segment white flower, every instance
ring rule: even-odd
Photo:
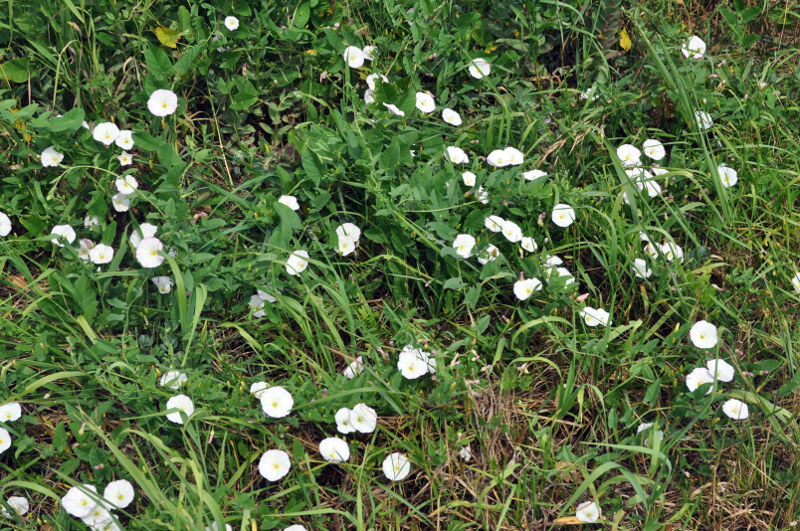
[[[574,209],[568,204],[559,203],[553,207],[551,218],[553,222],[558,226],[564,228],[568,227],[575,221],[576,217]]]
[[[261,475],[269,481],[273,482],[278,481],[287,475],[291,468],[291,462],[288,453],[282,450],[276,449],[272,449],[265,452],[260,459],[258,468]]]
[[[262,408],[265,414],[272,418],[282,418],[289,415],[294,404],[294,401],[291,393],[281,386],[275,386],[264,390],[260,397]]]
[[[269,387],[268,383],[264,381],[258,381],[260,382],[255,382],[251,385],[249,389],[249,393],[255,397],[256,399],[260,399],[263,394]]]
[[[707,369],[715,376],[717,380],[724,382],[729,382],[733,380],[735,373],[734,367],[722,359],[714,359],[707,361],[706,365]]]
[[[239,21],[236,17],[232,16],[227,16],[224,20],[224,24],[226,28],[230,31],[234,31],[238,29],[239,27]]]
[[[422,356],[422,351],[418,349],[404,349],[400,353],[397,365],[398,369],[406,379],[416,379],[428,373],[429,371],[429,360],[426,356]]]
[[[79,247],[77,251],[79,258],[85,262],[88,262],[90,258],[90,252],[94,247],[95,243],[88,239],[79,239]]]
[[[81,518],[84,524],[92,529],[100,526],[111,520],[111,514],[104,504],[96,504],[89,514]]]
[[[475,197],[483,204],[488,204],[489,201],[488,196],[488,192],[484,191],[483,187],[481,186],[480,185],[475,193]]]
[[[505,237],[509,242],[514,243],[519,242],[523,236],[521,228],[515,223],[509,220],[504,220],[502,227],[502,232]]]
[[[159,382],[160,385],[175,390],[179,389],[188,379],[187,375],[177,370],[169,370],[162,375]]]
[[[64,158],[64,154],[56,151],[54,146],[50,146],[44,150],[41,155],[41,163],[43,167],[57,167],[61,162]]]
[[[166,418],[170,421],[179,424],[184,424],[184,422],[181,413],[185,414],[187,418],[190,417],[194,411],[194,405],[192,400],[188,396],[181,394],[170,398],[165,405],[167,410],[177,409],[177,412],[167,413]]]
[[[798,272],[792,277],[791,281],[792,285],[796,291],[800,292],[800,272]]]
[[[264,307],[266,302],[274,303],[277,299],[273,296],[261,290],[257,290],[257,293],[251,296],[248,306],[256,311],[253,313],[253,317],[259,318],[265,315]]]
[[[489,75],[491,71],[491,66],[489,62],[482,58],[477,58],[472,60],[468,66],[469,73],[473,78],[480,79],[484,77]]]
[[[666,152],[661,142],[655,139],[646,139],[643,144],[643,149],[646,156],[654,160],[659,160],[663,159],[666,154]]]
[[[114,143],[119,134],[119,130],[117,126],[110,122],[103,122],[95,125],[93,133],[93,138],[97,141],[102,143],[107,146]]]
[[[730,418],[736,420],[742,420],[747,418],[749,414],[749,409],[747,404],[737,399],[729,399],[723,404],[722,409],[725,414]]]
[[[136,257],[140,264],[145,268],[155,268],[159,266],[164,262],[165,257],[159,252],[163,250],[163,244],[158,238],[152,237],[142,239],[136,249]]]
[[[492,244],[489,244],[485,250],[481,251],[478,255],[477,259],[480,264],[485,265],[490,262],[496,260],[500,256],[500,252],[498,248]]]
[[[60,247],[64,247],[64,244],[60,243],[58,236],[62,237],[66,239],[69,244],[73,243],[76,238],[76,234],[73,228],[69,225],[58,225],[54,226],[50,234],[58,237],[51,239],[51,242],[55,245]]]
[[[21,405],[17,402],[9,402],[0,406],[0,423],[18,420],[21,416]]]
[[[559,277],[567,277],[565,283],[565,287],[575,282],[574,277],[568,269],[564,267],[557,267],[556,272]]]
[[[401,110],[395,105],[384,102],[383,105],[394,114],[398,116],[403,117],[405,116],[405,112]]]
[[[695,323],[690,330],[690,339],[695,346],[702,349],[709,349],[714,347],[718,341],[718,335],[716,326],[704,320],[702,320]]]
[[[714,382],[714,375],[704,367],[700,367],[692,370],[686,377],[686,385],[689,391],[693,392],[703,384],[712,383]],[[705,394],[710,394],[712,390],[710,386]]]
[[[650,277],[652,275],[652,271],[647,265],[646,261],[641,258],[635,258],[632,267],[637,278],[645,279]]]
[[[294,524],[284,529],[283,531],[307,531],[305,527],[301,525],[297,524]]]
[[[435,111],[435,102],[433,97],[429,93],[421,92],[416,92],[416,105],[417,109],[424,113],[429,113]]]
[[[95,494],[95,499],[97,490],[93,485],[86,484],[70,488],[69,490],[61,500],[62,508],[69,514],[77,518],[82,518],[88,515],[97,504],[93,498],[89,493]]]
[[[458,126],[462,125],[462,119],[459,113],[449,108],[445,108],[442,112],[442,119],[447,123],[454,126]]]
[[[600,325],[606,326],[611,324],[609,313],[601,308],[595,308],[586,306],[580,313],[581,316],[587,326],[594,327]]]
[[[666,260],[671,262],[677,258],[682,264],[684,260],[684,256],[682,248],[676,244],[671,242],[667,242],[660,246],[660,253],[664,256]]]
[[[492,215],[485,218],[484,223],[485,227],[492,232],[501,232],[503,229],[503,225],[505,221],[501,216]]]
[[[132,484],[127,479],[121,479],[109,483],[104,490],[103,498],[116,508],[126,508],[134,500],[135,492]]]
[[[532,181],[548,175],[548,174],[538,169],[534,169],[523,173],[522,175],[525,180]]]
[[[463,447],[459,450],[459,454],[462,459],[466,462],[470,461],[472,458],[472,453],[470,448],[469,445]]]
[[[4,428],[0,428],[0,454],[6,451],[11,445],[11,437],[9,432]]]
[[[132,155],[126,151],[123,151],[122,154],[117,157],[118,160],[121,166],[126,166],[132,164]]]
[[[350,423],[355,430],[361,433],[372,433],[376,428],[378,416],[374,409],[363,403],[359,403],[352,408],[350,414]]]
[[[463,258],[470,258],[472,255],[472,250],[476,244],[476,240],[473,236],[466,234],[458,234],[453,243],[453,248],[455,248],[458,255]]]
[[[509,164],[508,156],[505,150],[495,149],[487,156],[486,161],[490,166],[497,167],[503,167]]]
[[[629,167],[639,165],[641,153],[636,147],[630,144],[623,144],[617,148],[616,152],[617,156],[620,160],[623,167]]]
[[[660,185],[654,180],[654,176],[648,171],[642,170],[639,174],[639,178],[636,182],[636,185],[639,191],[646,189],[648,196],[652,198],[660,194],[662,190]]]
[[[520,280],[514,283],[513,290],[514,293],[517,298],[522,301],[528,299],[533,293],[542,289],[542,284],[540,280],[536,278],[531,278]]]
[[[588,501],[580,504],[577,508],[576,513],[576,517],[579,521],[587,523],[594,523],[601,517],[601,510],[594,501]]]
[[[564,264],[563,261],[559,256],[555,255],[547,255],[544,262],[544,267],[550,268]]]
[[[465,186],[473,187],[476,183],[476,175],[472,172],[467,171],[462,174],[462,179]]]
[[[349,447],[345,441],[337,437],[329,437],[322,440],[319,444],[319,452],[326,461],[334,463],[348,462],[350,455]]]
[[[10,218],[4,213],[0,211],[0,237],[5,237],[10,233],[12,226]]]
[[[723,187],[728,188],[733,186],[737,184],[738,180],[738,174],[736,170],[722,164],[717,167],[717,170]]]
[[[299,274],[306,270],[309,264],[308,260],[309,256],[308,252],[304,250],[299,250],[292,253],[287,260],[285,268],[288,274],[294,276]]]
[[[129,210],[131,198],[120,193],[116,193],[112,198],[112,206],[116,212],[125,212]]]
[[[538,249],[538,245],[532,237],[527,236],[523,236],[520,241],[520,246],[525,250],[529,252],[534,252]]]
[[[113,259],[114,253],[114,249],[107,245],[101,243],[93,247],[89,252],[89,258],[91,262],[97,265],[109,263]]]
[[[364,93],[364,98],[365,104],[369,105],[370,104],[375,102],[375,100],[374,89],[367,89]]]
[[[508,165],[516,166],[524,163],[524,154],[519,150],[513,147],[506,147],[503,151]]]
[[[597,89],[595,84],[588,89],[582,92],[579,97],[580,100],[585,100],[589,99],[591,101],[595,101],[601,96],[597,93]]]
[[[382,470],[387,479],[394,481],[400,481],[407,477],[410,472],[411,465],[409,459],[401,453],[395,452],[385,458],[382,464]]]
[[[448,146],[446,149],[449,160],[454,164],[465,164],[469,163],[469,158],[465,152],[461,148],[454,146]]]
[[[337,425],[337,431],[343,434],[348,434],[356,431],[356,429],[351,423],[350,419],[351,409],[342,407],[336,413],[334,418]]]
[[[655,424],[651,422],[649,423],[644,423],[640,424],[637,428],[637,436],[641,432],[652,429]],[[664,435],[662,430],[658,429],[654,429],[653,433],[659,440],[663,440]],[[645,444],[649,443],[648,442],[648,438],[644,439]]]
[[[124,150],[132,149],[134,145],[134,141],[132,138],[132,130],[120,130],[118,135],[115,141],[116,145]]]
[[[359,227],[352,223],[344,223],[336,228],[336,233],[339,238],[346,238],[354,242],[354,243],[359,241],[361,235],[361,231]]]
[[[92,216],[91,214],[87,214],[84,218],[84,227],[89,228],[96,227],[94,226],[99,226],[99,220],[98,216]]]
[[[377,46],[368,45],[363,48],[362,52],[366,60],[373,61],[377,58]]]
[[[130,238],[131,245],[135,250],[139,245],[143,239],[155,237],[156,232],[157,234],[158,227],[146,222],[139,225],[138,231],[134,229],[131,233]],[[141,237],[139,233],[139,232],[141,232]]]
[[[19,516],[24,516],[29,511],[30,505],[27,499],[23,497],[17,496],[10,496],[6,501],[7,505],[9,505],[14,512]],[[2,507],[2,515],[6,518],[10,519],[11,515]]]
[[[654,258],[658,258],[660,255],[660,250],[661,246],[648,241],[644,248],[648,255]]]
[[[298,211],[300,208],[297,198],[295,196],[287,195],[281,195],[278,200],[278,202],[285,205],[294,211]]]
[[[384,74],[378,73],[373,73],[368,75],[366,79],[367,84],[370,90],[375,90],[376,86],[376,83],[379,79],[383,83],[389,84],[388,78]]]
[[[178,105],[178,99],[176,94],[170,90],[164,89],[156,89],[150,96],[147,103],[148,109],[154,116],[163,117],[173,114],[176,110]]]
[[[684,57],[687,58],[702,59],[706,51],[706,43],[699,37],[695,35],[691,37],[688,43],[684,43],[681,50]]]
[[[350,68],[359,68],[364,64],[365,56],[362,49],[355,46],[348,46],[344,51],[343,55],[344,59],[348,64]]]
[[[709,113],[705,111],[695,111],[695,120],[699,128],[706,130],[713,126],[713,119]]]
[[[116,187],[119,193],[123,195],[128,195],[133,194],[138,187],[138,183],[134,177],[130,175],[128,175],[123,178],[117,178],[115,182]]]
[[[349,379],[354,379],[358,375],[362,373],[364,368],[363,360],[363,356],[358,356],[355,360],[350,363],[347,368],[344,368],[343,375]]]

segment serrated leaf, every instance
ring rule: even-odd
[[[181,38],[181,33],[175,30],[161,26],[158,26],[154,31],[160,43],[165,46],[172,48],[176,48],[178,40]]]

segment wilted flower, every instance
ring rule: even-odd
[[[120,193],[116,193],[112,198],[112,206],[116,212],[125,212],[129,210],[131,198]]]
[[[458,234],[453,243],[453,248],[455,248],[458,255],[463,258],[470,258],[472,255],[472,250],[476,244],[476,240],[473,236],[466,234]]]
[[[41,163],[43,167],[57,167],[61,162],[64,158],[64,154],[56,151],[54,146],[50,146],[44,150],[41,155]]]
[[[61,500],[62,508],[69,514],[77,518],[82,518],[88,515],[97,504],[90,493],[96,495],[97,489],[93,485],[85,484],[84,485],[72,487]]]
[[[601,517],[601,510],[594,501],[587,501],[580,504],[577,508],[576,513],[576,517],[579,521],[587,523],[594,523]]]
[[[278,200],[278,202],[285,205],[294,211],[298,211],[300,208],[297,198],[295,196],[287,195],[281,195]]]
[[[722,409],[725,414],[730,418],[736,420],[741,420],[746,419],[749,415],[749,409],[747,404],[737,399],[729,399],[723,404]]]
[[[157,89],[150,96],[147,103],[148,109],[153,115],[160,117],[164,117],[172,114],[176,111],[178,103],[178,99],[176,94],[170,90],[164,89]]]
[[[113,259],[114,253],[114,249],[107,245],[100,243],[92,248],[89,252],[89,258],[91,262],[98,265],[103,264],[109,263]]]
[[[319,445],[319,452],[326,461],[334,463],[348,462],[350,455],[349,447],[345,441],[337,437],[329,437],[322,440]]]
[[[691,37],[688,43],[684,43],[681,50],[684,57],[687,58],[702,59],[706,51],[706,43],[699,37],[695,35]]]
[[[234,31],[238,29],[239,27],[239,21],[236,17],[232,16],[227,16],[224,20],[224,24],[226,28],[230,31]]]
[[[405,116],[405,112],[401,110],[395,105],[384,102],[383,105],[394,114],[398,116],[403,117]]]
[[[484,190],[482,186],[479,186],[476,192],[475,193],[475,197],[483,204],[487,204],[489,201],[488,196],[489,196],[488,192]]]
[[[160,385],[175,390],[179,389],[188,379],[187,375],[177,370],[169,370],[162,375],[159,382]]]
[[[184,424],[184,421],[181,415],[182,412],[188,417],[190,417],[194,411],[194,405],[192,400],[188,396],[181,394],[170,398],[165,405],[167,410],[177,409],[177,412],[169,413],[165,417],[170,421],[179,424]]]
[[[467,446],[463,446],[459,451],[459,454],[462,459],[466,462],[470,461],[472,458],[472,453],[470,448],[468,444]]]
[[[400,481],[406,477],[407,477],[410,472],[410,462],[408,458],[401,453],[395,452],[386,457],[382,464],[382,469],[388,480],[395,481]]]
[[[491,66],[489,62],[482,58],[477,58],[472,60],[468,66],[468,70],[471,76],[477,79],[480,79],[484,77],[489,75],[491,71]]]
[[[350,414],[350,423],[357,432],[364,433],[370,433],[375,430],[377,423],[377,414],[374,409],[363,403],[359,403],[352,408]]]
[[[368,75],[366,79],[367,84],[370,90],[375,90],[376,86],[376,81],[380,80],[381,81],[388,84],[389,82],[388,78],[384,74],[378,73],[373,73]]]
[[[132,484],[127,479],[122,479],[109,483],[104,490],[103,498],[112,505],[117,508],[125,508],[135,499],[135,492]]]
[[[561,203],[554,206],[553,209],[551,219],[557,226],[565,228],[571,225],[574,221],[576,217],[574,209],[570,205]]]
[[[260,459],[258,468],[261,475],[269,481],[274,482],[280,480],[288,474],[291,468],[291,461],[288,453],[282,450],[274,449],[265,452]]]
[[[645,155],[654,160],[659,160],[663,159],[666,154],[666,152],[661,142],[655,139],[646,139],[643,144],[643,148]]]
[[[304,250],[299,250],[292,253],[287,260],[285,268],[288,274],[294,276],[299,274],[306,270],[309,264],[308,260],[309,256],[308,252]]]
[[[424,113],[429,113],[435,110],[435,102],[433,97],[429,93],[421,92],[416,92],[416,105],[417,109]]]
[[[714,382],[714,375],[704,367],[700,367],[692,370],[686,377],[686,385],[689,391],[693,392],[703,384],[712,383]],[[705,394],[710,394],[712,390],[710,386]]]
[[[76,238],[76,234],[73,228],[69,225],[55,225],[51,231],[51,235],[58,236],[50,241],[55,245],[60,247],[64,247],[64,244],[60,243],[58,237],[64,237],[70,244],[74,242]]]
[[[267,389],[261,394],[260,399],[264,413],[273,418],[281,418],[289,415],[294,404],[293,396],[286,389],[281,386],[275,386]]]
[[[606,326],[611,324],[609,317],[610,317],[608,312],[601,308],[587,307],[580,312],[580,315],[587,326],[594,327],[600,325]]]
[[[514,294],[521,301],[529,298],[533,293],[542,289],[542,284],[540,280],[536,278],[525,279],[516,281],[513,287]]]
[[[343,55],[344,59],[348,64],[350,68],[359,68],[364,64],[365,56],[362,49],[355,46],[348,46],[344,51]]]
[[[702,320],[695,323],[690,330],[690,339],[696,347],[704,349],[709,349],[714,347],[718,341],[718,335],[716,326],[704,320]]]
[[[442,119],[447,123],[454,126],[458,126],[462,125],[462,119],[459,113],[449,108],[445,108],[442,112]]]
[[[136,249],[136,257],[140,264],[145,268],[155,268],[159,266],[164,262],[165,258],[160,252],[163,250],[163,244],[158,238],[152,237],[142,239]]]
[[[717,170],[723,187],[728,188],[733,186],[737,184],[738,180],[738,174],[736,170],[725,165],[723,163],[717,167]]]
[[[539,179],[539,178],[547,176],[548,174],[538,169],[534,169],[523,173],[522,175],[525,180],[532,181]]]
[[[446,149],[449,160],[454,164],[465,164],[469,163],[469,158],[465,152],[461,148],[454,146],[448,146]]]
[[[103,122],[96,125],[93,132],[93,138],[107,146],[114,143],[119,134],[119,130],[117,126],[110,122]]]

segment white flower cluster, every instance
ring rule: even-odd
[[[64,510],[73,517],[81,519],[85,525],[95,531],[116,531],[121,529],[115,516],[112,511],[116,509],[123,509],[132,503],[135,497],[135,492],[132,484],[128,480],[122,479],[108,483],[101,498],[97,493],[95,485],[85,484],[73,487],[61,498],[61,504]]]

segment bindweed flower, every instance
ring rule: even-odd
[[[338,237],[338,244],[337,253],[343,256],[347,256],[352,253],[355,249],[356,245],[351,239],[344,237]]]
[[[278,200],[279,203],[283,204],[288,207],[294,211],[298,211],[300,208],[297,198],[295,196],[287,195],[281,195]]]
[[[112,198],[112,206],[116,212],[125,212],[129,210],[131,198],[117,192]]]
[[[354,251],[357,243],[360,239],[361,231],[359,227],[352,223],[345,223],[336,228],[336,232],[338,240],[338,252],[343,256],[348,255]]]
[[[376,87],[376,82],[379,81],[388,84],[389,82],[388,78],[384,74],[378,73],[374,73],[367,76],[366,82],[370,90],[374,91]]]
[[[135,143],[132,137],[132,130],[120,130],[118,135],[115,140],[116,145],[124,150],[128,150],[132,149]]]
[[[640,424],[637,428],[637,435],[647,430],[651,430],[655,424],[651,422],[649,423],[644,423]],[[660,440],[663,440],[664,435],[662,430],[658,429],[654,429],[656,430],[652,430],[653,435]],[[648,438],[643,439],[646,445],[648,442]]]
[[[96,227],[94,226],[99,226],[99,220],[98,216],[92,216],[91,214],[87,214],[84,218],[84,227],[89,228]]]
[[[264,305],[265,307],[265,302],[275,303],[277,299],[271,295],[261,290],[257,290],[256,294],[252,295],[248,303],[248,307],[254,309],[253,317],[258,318],[265,316]]]
[[[525,251],[530,252],[534,252],[538,249],[538,245],[532,237],[523,236],[520,241],[520,245]]]
[[[61,163],[64,158],[64,154],[57,151],[54,146],[50,146],[44,150],[41,155],[41,163],[43,167],[57,167]]]
[[[435,111],[435,102],[433,97],[429,93],[421,92],[416,92],[416,108],[420,111],[424,113],[429,113]]]
[[[475,197],[483,204],[488,204],[489,201],[488,196],[488,192],[485,191],[482,186],[479,186],[476,192],[475,193]]]
[[[88,239],[79,239],[79,247],[77,251],[79,258],[85,262],[88,262],[90,258],[90,252],[94,247],[95,243]]]
[[[428,357],[423,355],[422,351],[418,349],[411,349],[405,348],[399,355],[397,366],[404,378],[409,379],[416,379],[428,373],[430,368]]]
[[[123,195],[128,195],[133,194],[138,187],[138,183],[134,177],[130,175],[128,175],[123,178],[117,178],[115,182],[116,187],[119,193]]]
[[[153,115],[160,117],[164,117],[172,114],[176,111],[178,103],[178,99],[176,94],[170,90],[164,89],[156,89],[150,96],[147,103],[148,109]]]
[[[283,531],[307,531],[307,529],[303,526],[298,524],[294,524],[284,529]]]
[[[695,35],[690,38],[688,42],[683,44],[681,51],[685,58],[702,59],[706,51],[706,43],[698,36]]]
[[[463,446],[459,451],[459,455],[465,462],[469,462],[472,458],[472,453],[470,448],[468,444],[467,446]]]
[[[449,108],[445,108],[442,112],[442,119],[447,123],[454,126],[458,126],[462,125],[462,119],[459,113]]]
[[[107,245],[101,243],[93,247],[89,252],[89,258],[91,262],[97,265],[109,263],[113,259],[114,253],[114,249]]]
[[[131,504],[135,497],[135,492],[132,484],[127,479],[121,479],[119,480],[110,482],[104,490],[103,497],[106,501],[114,507],[121,509],[125,508]]]
[[[69,244],[74,242],[76,238],[76,234],[73,228],[69,225],[57,225],[53,227],[50,234],[55,236],[57,236],[50,241],[55,245],[59,247],[64,247],[64,244],[60,243],[59,237],[65,238]]]
[[[722,359],[714,359],[706,362],[706,366],[709,372],[716,377],[717,380],[723,382],[729,382],[733,380],[735,373],[734,367]]]
[[[10,218],[4,213],[0,211],[0,237],[6,237],[10,233],[12,226]]]
[[[135,250],[139,245],[143,239],[155,237],[158,229],[155,225],[146,222],[141,224],[140,223],[138,230],[133,229],[129,237],[131,245]]]
[[[179,389],[188,379],[187,375],[177,370],[169,370],[162,375],[160,379],[159,383],[162,387],[166,387],[175,390]]]
[[[585,100],[596,101],[600,96],[598,93],[597,87],[594,85],[588,89],[582,92],[579,97],[580,100]]]
[[[467,171],[462,174],[462,180],[465,186],[473,187],[476,183],[476,178],[477,176],[472,172]]]
[[[551,218],[554,224],[560,227],[565,228],[569,226],[574,222],[576,217],[574,209],[568,204],[559,203],[553,207],[552,215]]]
[[[11,444],[11,436],[9,432],[4,428],[0,427],[0,454],[1,454],[10,448]]]
[[[145,268],[154,268],[158,267],[164,262],[165,258],[161,252],[163,249],[163,244],[157,237],[143,238],[136,249],[136,257],[139,263]]]
[[[611,324],[609,313],[601,308],[595,308],[586,306],[580,313],[581,316],[587,326],[593,327],[601,325],[604,326]]]
[[[103,122],[95,125],[93,133],[93,138],[97,141],[102,143],[107,146],[108,146],[114,143],[119,134],[119,130],[117,126],[110,122]]]
[[[692,370],[686,377],[686,385],[689,391],[693,392],[703,384],[712,383],[714,382],[714,375],[704,367],[700,367]],[[708,396],[712,391],[712,387],[709,387],[706,393]]]
[[[394,481],[401,481],[409,475],[411,466],[409,459],[401,453],[395,452],[385,458],[382,464],[382,470],[387,479]]]
[[[282,418],[288,416],[291,412],[294,402],[292,395],[286,389],[281,386],[275,386],[267,389],[261,394],[260,398],[262,409],[266,415],[272,418]]]
[[[361,433],[373,433],[376,427],[378,416],[374,409],[363,403],[358,403],[350,410],[350,423],[355,430]]]
[[[521,228],[515,223],[509,220],[505,220],[502,225],[502,233],[507,240],[512,243],[516,243],[520,241],[523,236]]]
[[[652,275],[652,271],[647,265],[646,260],[639,258],[635,258],[632,267],[637,278],[645,279],[650,277]]]
[[[616,153],[623,167],[627,167],[636,166],[640,164],[641,151],[631,144],[623,144],[617,148]]]
[[[485,227],[492,232],[496,233],[502,231],[505,221],[501,216],[492,215],[485,218],[484,223]]]
[[[264,381],[258,381],[260,382],[255,382],[251,385],[249,389],[249,393],[256,398],[260,400],[261,397],[264,393],[269,387],[268,383]]]
[[[747,404],[737,399],[729,399],[723,404],[722,409],[725,414],[730,418],[734,420],[745,420],[749,415],[749,409]]]
[[[646,139],[643,144],[643,150],[645,155],[650,158],[657,161],[665,158],[666,152],[661,142],[655,139]]]
[[[17,402],[10,402],[0,406],[0,423],[9,422],[18,420],[21,416],[21,405]]]
[[[401,110],[395,105],[384,102],[383,105],[391,112],[395,115],[402,117],[404,117],[405,116],[405,112]]]
[[[495,149],[486,157],[486,161],[490,166],[497,167],[503,167],[508,166],[509,162],[507,154],[504,150],[499,149]]]
[[[586,523],[594,523],[601,517],[601,510],[594,501],[587,501],[582,503],[577,507],[576,514],[576,518],[580,521]]]
[[[364,98],[365,104],[369,105],[370,104],[375,102],[375,100],[374,89],[367,89],[364,93]]]
[[[92,485],[84,484],[80,486],[71,487],[61,500],[62,508],[70,515],[77,518],[82,518],[90,514],[97,504],[94,500],[92,494],[96,497],[97,488]]]
[[[717,170],[723,187],[728,188],[733,186],[737,184],[738,180],[738,174],[736,170],[725,165],[723,163],[717,167]]]
[[[282,450],[276,449],[272,449],[265,452],[260,459],[258,467],[259,473],[267,480],[273,482],[278,481],[287,475],[291,468],[291,461],[288,453]]]
[[[377,46],[368,45],[363,48],[362,52],[366,60],[373,61],[377,58]]]
[[[358,356],[355,360],[350,363],[347,368],[344,369],[343,374],[346,378],[350,379],[354,379],[358,375],[362,373],[364,369],[363,358],[362,356]]]
[[[227,16],[224,20],[224,26],[230,31],[234,31],[238,29],[240,24],[238,18],[231,16]]]
[[[500,255],[500,251],[495,245],[489,244],[486,249],[480,252],[477,257],[478,262],[482,265],[485,265],[497,259]]]
[[[716,326],[704,320],[702,320],[695,323],[690,330],[690,339],[695,346],[702,349],[709,349],[715,347],[718,341],[718,335]]]
[[[184,421],[181,414],[182,412],[187,418],[191,416],[194,411],[194,405],[192,399],[185,395],[181,394],[170,398],[166,404],[166,409],[169,410],[177,409],[178,411],[166,414],[166,418],[173,423],[184,424]]]
[[[100,503],[95,505],[92,509],[89,514],[81,518],[82,522],[91,529],[94,529],[111,520],[111,514],[104,504]]]
[[[523,173],[522,175],[524,179],[530,181],[534,181],[540,178],[548,176],[548,174],[538,169],[534,169]]]
[[[476,246],[476,241],[473,236],[466,234],[458,234],[453,243],[453,248],[455,248],[457,255],[463,258],[470,258],[472,255],[472,249]]]
[[[117,158],[121,166],[127,166],[131,164],[132,164],[133,158],[132,160],[132,155],[126,151],[123,151]]]
[[[519,150],[513,147],[507,147],[502,151],[504,151],[504,155],[508,165],[515,166],[520,165],[524,163],[524,154]]]
[[[337,437],[329,437],[322,440],[319,444],[319,452],[326,461],[334,463],[339,463],[349,461],[350,453],[349,447],[345,441]]]
[[[709,113],[705,111],[695,111],[695,120],[699,128],[705,130],[710,129],[713,125],[713,119]]]
[[[575,279],[571,272],[565,267],[557,267],[556,270],[558,277],[565,277],[566,279],[564,285],[565,287],[570,285],[574,283]]]
[[[676,244],[671,242],[667,242],[660,246],[660,253],[664,256],[667,261],[671,262],[677,259],[683,264],[684,258],[684,254],[682,248]]]
[[[791,278],[791,283],[795,290],[799,292],[800,294],[800,272],[798,272]]]
[[[344,51],[343,55],[344,59],[347,63],[350,68],[358,68],[363,65],[365,60],[365,56],[362,49],[358,47],[354,46],[348,46]]]
[[[519,300],[523,301],[529,298],[533,293],[542,289],[542,282],[536,278],[531,278],[527,279],[519,280],[513,285],[513,291],[515,295]]]
[[[356,428],[352,424],[350,420],[351,409],[347,408],[340,408],[336,413],[334,418],[337,425],[337,431],[343,434],[347,434],[355,432]]]
[[[491,67],[490,63],[483,58],[476,58],[471,61],[468,66],[469,73],[472,77],[477,79],[481,79],[486,76],[490,75],[491,71]]]
[[[465,152],[461,148],[454,146],[448,146],[446,149],[448,158],[452,164],[465,164],[469,163],[469,158]]]
[[[23,516],[29,512],[30,505],[27,499],[23,497],[17,496],[11,496],[6,500],[6,504],[19,516]],[[0,508],[3,516],[8,519],[11,519],[11,514],[7,512],[5,508]]]
[[[298,275],[307,269],[309,264],[308,260],[309,256],[308,252],[304,250],[299,250],[292,253],[287,260],[285,268],[287,273],[293,276]]]

